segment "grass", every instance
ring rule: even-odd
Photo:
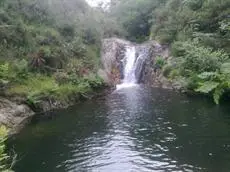
[[[11,170],[7,169],[7,161],[9,158],[10,157],[6,154],[5,150],[6,146],[5,145],[5,141],[7,136],[8,130],[7,131],[6,127],[2,126],[0,126],[0,171],[5,172],[11,172],[9,171],[13,172]]]
[[[57,88],[58,86],[54,79],[54,78],[46,76],[39,75],[35,75],[28,78],[28,79],[23,81],[20,83],[15,84],[8,89],[8,93],[11,94],[24,95],[28,95],[41,94],[47,92],[51,92]]]
[[[50,76],[39,75],[35,75],[30,77],[26,80],[19,84],[19,83],[13,85],[7,90],[7,94],[10,95],[15,95],[22,96],[26,97],[32,102],[38,101],[43,98],[54,98],[60,100],[68,100],[69,97],[74,95],[81,94],[91,91],[91,87],[89,83],[87,82],[81,82],[78,84],[67,83],[59,85],[55,80],[54,78]]]
[[[28,61],[22,60],[17,62],[11,63],[4,63],[0,64],[0,87],[2,90],[4,95],[14,97],[20,97],[28,103],[32,107],[36,107],[43,100],[53,100],[61,102],[66,103],[73,100],[77,100],[81,96],[85,97],[88,93],[92,93],[94,89],[100,88],[104,84],[102,80],[88,69],[85,69],[85,73],[80,74],[83,67],[78,67],[78,60],[77,64],[73,63],[73,66],[69,66],[70,71],[63,72],[49,73],[38,73],[30,72],[28,66]]]

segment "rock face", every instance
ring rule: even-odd
[[[121,39],[115,38],[109,38],[111,39],[106,39],[102,40],[101,60],[102,61],[103,69],[101,69],[99,70],[99,74],[104,80],[107,84],[111,85],[115,85],[119,83],[120,83],[120,79],[122,78],[122,74],[121,69],[122,71],[121,60],[124,58],[125,54],[125,47],[132,44],[132,43]]]
[[[101,56],[102,64],[103,68],[99,70],[98,74],[102,77],[107,84],[111,85],[115,85],[120,84],[122,79],[123,79],[123,72],[124,66],[123,62],[125,57],[126,49],[127,46],[134,46],[136,50],[136,57],[137,57],[143,54],[144,58],[137,58],[137,65],[135,71],[138,82],[141,83],[152,85],[152,82],[153,84],[155,79],[154,77],[156,72],[154,68],[155,60],[157,56],[160,56],[167,60],[168,56],[168,50],[167,46],[163,46],[158,43],[155,41],[149,41],[142,44],[131,43],[131,42],[124,40],[116,38],[108,38],[110,39],[106,39],[102,40],[102,47]]]
[[[7,126],[10,130],[10,134],[12,134],[20,130],[20,128],[22,128],[34,114],[34,113],[28,106],[24,105],[20,105],[13,102],[4,98],[0,97],[0,125],[3,125]]]

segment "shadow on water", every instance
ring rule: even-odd
[[[18,154],[19,160],[14,169],[17,172],[24,172],[28,171],[39,172],[51,172],[100,171],[101,172],[133,171],[228,171],[230,167],[230,117],[229,112],[230,108],[226,105],[220,106],[214,106],[211,101],[201,98],[191,98],[172,91],[159,89],[152,89],[140,86],[130,88],[126,88],[115,91],[104,99],[88,101],[66,110],[59,111],[54,113],[57,117],[51,120],[41,122],[27,127],[9,143],[9,147],[14,147]]]

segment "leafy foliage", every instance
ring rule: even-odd
[[[128,38],[134,41],[142,41],[149,37],[151,25],[150,19],[151,21],[151,14],[152,10],[158,5],[158,1],[146,0],[122,0],[118,3],[117,3],[113,6],[112,7],[111,11],[111,15],[116,18],[116,19],[125,29],[127,33]]]
[[[69,97],[73,97],[75,95],[80,95],[102,86],[103,82],[99,77],[92,74],[86,75],[84,77],[80,78],[76,76],[65,74],[65,82],[61,81],[56,78],[39,74],[35,74],[37,75],[31,73],[29,77],[26,79],[19,81],[21,82],[16,82],[9,87],[6,92],[6,94],[11,95],[17,95],[21,96],[26,97],[27,101],[27,102],[31,107],[35,107],[36,109],[36,105],[42,100],[51,98],[59,100],[67,101]]]
[[[5,63],[5,64],[0,65],[0,78],[5,79],[8,77],[9,73],[9,63]]]
[[[155,67],[160,69],[164,68],[163,67],[166,63],[166,62],[162,57],[158,56],[159,57],[156,57]]]
[[[199,83],[199,87],[196,90],[197,92],[206,93],[204,94],[211,93],[213,94],[213,98],[216,104],[219,104],[219,102],[222,96],[229,91],[230,87],[230,79],[229,75],[224,74],[220,73],[206,73],[208,72],[198,75],[198,76],[200,79]]]
[[[228,59],[228,55],[221,50],[214,51],[210,48],[207,48],[199,45],[198,42],[175,42],[173,45],[173,52],[174,56],[178,56],[183,58],[182,68],[182,72],[187,73],[190,71],[196,72],[197,73],[201,73],[207,71],[207,72],[214,71],[215,71],[220,68],[221,64],[227,60]]]
[[[163,66],[163,75],[177,82],[177,80],[182,80],[186,81],[185,88],[206,94],[212,94],[217,104],[223,95],[228,94],[229,88],[229,81],[230,67],[229,63],[230,49],[230,23],[229,12],[230,0],[157,0],[153,1],[145,0],[129,0],[125,1],[121,0],[117,0],[115,5],[112,9],[112,13],[127,31],[129,39],[139,41],[147,40],[149,38],[170,45],[172,54],[175,58],[173,59],[174,63],[172,64],[168,62]],[[157,60],[157,63],[162,64],[162,62]]]
[[[5,152],[5,143],[7,132],[7,131],[6,127],[2,126],[0,128],[0,171],[5,172],[12,172],[12,171],[8,169],[6,163],[7,165],[6,161],[10,158],[9,157]]]
[[[100,39],[107,35],[120,34],[121,30],[111,19],[107,19],[104,13],[98,10],[90,8],[84,0],[75,0],[71,1],[53,0],[48,1],[42,0],[17,0],[0,1],[0,82],[1,92],[4,91],[4,94],[14,95],[18,95],[26,97],[28,103],[32,106],[36,105],[41,100],[45,98],[67,99],[70,95],[81,94],[91,90],[91,89],[100,87],[103,83],[96,75],[90,75],[97,72],[99,64]],[[110,30],[107,28],[114,28]]]
[[[217,82],[209,81],[205,81],[207,82],[200,83],[200,85],[198,89],[196,89],[197,92],[208,93],[209,93],[215,89],[219,86],[219,83]]]
[[[175,42],[172,46],[172,52],[174,56],[175,62],[175,66],[174,70],[169,71],[166,77],[176,79],[182,77],[186,78],[187,82],[185,89],[186,88],[200,93],[213,95],[213,98],[216,104],[219,104],[219,102],[224,95],[229,93],[229,80],[230,82],[229,73],[230,69],[229,60],[229,56],[222,50],[216,50],[216,51],[211,48],[202,46],[196,41],[187,41],[185,42]],[[172,71],[177,71],[175,75],[177,77],[172,77],[173,73]]]

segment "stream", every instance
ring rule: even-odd
[[[230,106],[226,105],[216,106],[213,104],[212,100],[201,97],[190,97],[173,91],[146,87],[140,85],[127,88],[120,89],[104,97],[98,99],[86,101],[79,104],[66,110],[60,110],[52,113],[52,119],[48,119],[37,118],[19,134],[9,141],[8,147],[14,150],[17,154],[17,161],[14,167],[15,172],[82,172],[86,171],[99,172],[117,172],[122,171],[126,172],[181,171],[214,171],[227,172],[230,168]]]

